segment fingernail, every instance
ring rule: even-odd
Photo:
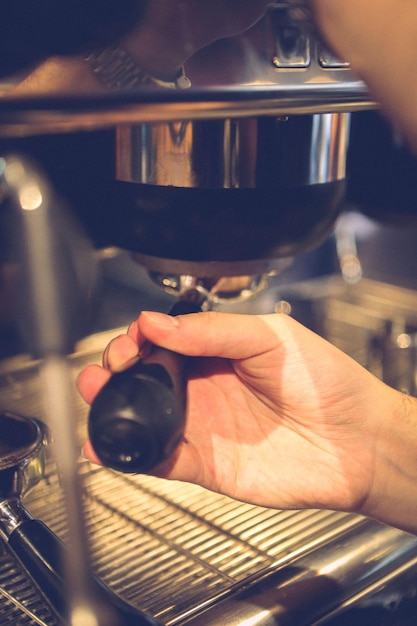
[[[152,311],[142,311],[141,316],[145,316],[153,325],[161,327],[169,328],[178,327],[179,323],[178,319],[174,316],[170,316],[170,315],[158,312]]]
[[[103,367],[107,369],[111,369],[111,362],[112,358],[111,355],[113,347],[114,342],[116,338],[113,338],[106,347],[103,353],[102,360]]]

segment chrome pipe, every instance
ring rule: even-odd
[[[64,253],[71,253],[71,238],[65,240],[66,251],[52,215],[53,200],[58,213],[61,206],[54,196],[44,176],[23,159],[16,157],[0,158],[0,185],[5,195],[9,195],[20,218],[20,251],[23,258],[26,282],[25,323],[30,329],[31,351],[41,360],[40,365],[43,378],[43,392],[47,422],[54,436],[54,453],[60,476],[68,523],[68,550],[64,550],[60,542],[44,525],[28,516],[16,500],[17,490],[24,485],[20,477],[20,466],[5,469],[12,472],[13,482],[3,487],[13,489],[7,505],[0,512],[3,525],[3,537],[7,539],[17,557],[35,580],[39,578],[44,582],[45,592],[60,621],[70,626],[157,626],[157,622],[119,598],[98,579],[91,574],[89,550],[83,504],[83,485],[78,469],[79,445],[73,419],[75,414],[74,385],[67,356],[73,348],[73,338],[68,310],[72,310],[70,304],[76,295],[76,286],[70,279]],[[39,440],[44,438],[39,428]]]
[[[359,526],[341,534],[321,548],[293,561],[288,565],[264,575],[250,585],[237,586],[228,597],[203,611],[195,613],[187,619],[183,619],[180,623],[189,626],[274,626],[310,626],[360,592],[364,595],[368,587],[373,589],[374,583],[417,559],[417,542],[414,536],[366,519]]]

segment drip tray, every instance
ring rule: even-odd
[[[276,591],[281,584],[289,586],[294,567],[312,580],[333,563],[338,589],[307,619],[293,608],[288,610],[282,623],[296,625],[317,623],[344,606],[375,591],[415,565],[417,558],[417,542],[415,538],[354,515],[328,511],[280,511],[247,505],[188,484],[166,481],[146,476],[125,475],[94,466],[82,458],[80,468],[86,491],[86,519],[95,572],[116,592],[166,625],[181,624],[281,624],[281,621],[245,621],[226,617],[242,602],[243,592],[253,586]],[[337,277],[305,283],[285,291],[286,300],[309,301],[314,325],[319,324],[324,335],[381,376],[385,375],[384,351],[391,350],[393,339],[417,327],[417,293],[369,281],[350,288]],[[4,546],[0,543],[0,624],[18,626],[37,625],[55,626],[54,619],[28,578],[15,563]],[[42,404],[37,364],[20,357],[2,363],[0,371],[0,393],[2,408],[42,419]],[[65,541],[67,532],[63,503],[55,468],[51,462],[45,478],[24,500],[31,514],[42,520]],[[71,359],[74,376],[88,363],[100,362],[103,348],[119,330],[84,339]],[[76,397],[80,442],[85,439],[87,407]],[[400,384],[413,384],[415,373],[401,374]],[[340,558],[352,563],[340,573]],[[407,365],[412,369],[412,355],[407,354]],[[276,572],[282,573],[279,584]],[[216,618],[217,607],[223,607]],[[307,601],[299,596],[299,604]]]

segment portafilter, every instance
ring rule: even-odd
[[[42,521],[33,518],[21,501],[22,493],[43,479],[45,463],[45,446],[47,439],[47,429],[40,421],[10,412],[2,412],[0,416],[0,536],[42,594],[60,624],[66,624],[66,602],[67,588],[63,571],[64,544]],[[97,597],[108,612],[104,623],[109,623],[109,615],[113,615],[113,623],[122,626],[157,626],[155,621],[119,598],[97,578],[92,575],[90,581],[93,598]]]

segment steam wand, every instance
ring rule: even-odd
[[[41,359],[47,415],[47,421],[54,435],[55,455],[59,465],[68,521],[70,549],[63,554],[59,540],[50,542],[50,534],[32,537],[25,530],[34,526],[18,519],[10,532],[9,543],[35,581],[44,580],[45,570],[60,590],[60,600],[67,600],[66,607],[54,605],[61,619],[70,626],[158,626],[154,620],[122,601],[89,572],[89,553],[84,521],[80,480],[77,470],[78,448],[73,417],[73,386],[67,355],[73,348],[73,329],[70,322],[78,286],[75,280],[70,280],[72,246],[68,236],[68,221],[63,224],[56,220],[59,204],[53,215],[51,209],[53,198],[52,191],[42,175],[18,157],[0,158],[0,199],[10,197],[20,216],[19,230],[27,287],[27,315],[28,336],[34,356]]]

